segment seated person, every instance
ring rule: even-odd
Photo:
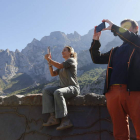
[[[62,64],[61,62],[61,64],[51,59],[51,55],[46,53],[45,58],[48,62],[51,76],[55,76],[59,75],[60,81],[60,82],[59,86],[55,87],[47,87],[43,89],[42,104],[43,109],[42,111],[43,115],[45,113],[50,113],[50,116],[47,122],[48,123],[43,123],[43,126],[50,126],[60,124],[56,129],[59,130],[65,129],[73,126],[73,125],[69,119],[68,117],[68,113],[65,99],[69,99],[69,98],[77,96],[80,92],[80,88],[77,79],[77,53],[75,53],[73,48],[69,46],[65,46],[62,52],[62,55],[65,60]],[[57,68],[54,72],[52,65],[56,67]],[[60,118],[61,120],[61,125],[60,122]]]

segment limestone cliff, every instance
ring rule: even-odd
[[[34,40],[26,46],[21,52],[17,50],[14,52],[7,50],[0,50],[0,76],[3,80],[7,81],[6,80],[10,79],[18,73],[25,73],[29,75],[33,78],[33,80],[38,82],[43,81],[50,81],[54,78],[50,76],[46,60],[44,60],[44,56],[47,52],[47,46],[51,46],[52,58],[57,61],[60,62],[65,61],[62,57],[61,52],[64,46],[69,45],[73,47],[78,54],[78,69],[78,74],[82,74],[83,70],[79,70],[79,68],[83,68],[92,63],[90,55],[88,49],[89,51],[90,45],[92,40],[93,30],[90,30],[87,34],[83,36],[79,35],[76,31],[74,33],[68,34],[66,35],[65,33],[58,31],[53,32],[48,36],[43,37],[40,41],[36,39],[32,39]],[[102,36],[104,36],[103,39],[101,37],[101,41],[104,45],[109,41],[107,41],[108,36],[110,38],[114,38],[111,33],[107,32],[103,32]]]

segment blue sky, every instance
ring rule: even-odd
[[[4,50],[8,48],[10,50],[15,51],[15,49],[21,50],[25,48],[27,44],[31,42],[35,38],[39,40],[44,36],[48,36],[51,32],[56,31],[61,31],[67,34],[76,31],[81,35],[87,34],[90,29],[94,28],[94,26],[100,24],[103,19],[107,19],[111,20],[115,24],[119,25],[120,21],[126,18],[133,19],[140,22],[140,0],[0,0],[0,49],[4,49]]]

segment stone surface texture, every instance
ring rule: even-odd
[[[72,122],[74,126],[69,129],[58,131],[56,129],[57,126],[43,127],[42,123],[47,121],[49,114],[42,114],[42,94],[33,94],[25,96],[21,95],[15,95],[7,97],[1,96],[0,99],[0,140],[114,140],[112,130],[112,124],[111,119],[106,107],[106,100],[104,95],[99,95],[94,93],[90,93],[85,95],[80,95],[74,98],[67,100],[67,108],[68,106],[69,117]],[[135,140],[135,132],[131,121],[130,119],[130,124],[131,140]]]

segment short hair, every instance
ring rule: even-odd
[[[131,22],[133,28],[139,27],[137,22],[131,19],[123,19],[125,20],[121,21],[120,25],[121,23],[121,25],[126,22]],[[139,31],[135,32],[138,33],[138,32]]]

